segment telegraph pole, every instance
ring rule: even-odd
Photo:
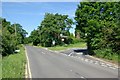
[[[16,35],[16,23],[14,24],[15,26],[14,25],[15,28],[15,37]]]
[[[15,32],[16,42],[17,40],[17,34],[16,23],[14,23]]]
[[[17,45],[17,32],[16,27],[16,23],[14,23],[15,33],[15,37],[16,47]]]

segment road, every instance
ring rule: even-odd
[[[27,55],[29,60],[30,69],[32,77],[33,78],[84,78],[82,79],[89,78],[117,78],[118,76],[118,69],[114,69],[98,65],[99,64],[94,64],[81,59],[84,59],[85,57],[81,58],[83,57],[76,57],[68,56],[64,54],[56,52],[51,51],[41,48],[34,47],[30,46],[26,46]]]

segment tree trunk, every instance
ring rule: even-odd
[[[91,39],[89,38],[87,38],[87,51],[89,55],[93,55],[94,54],[92,48],[91,43]]]

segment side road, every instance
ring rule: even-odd
[[[71,48],[64,50],[56,51],[50,50],[47,48],[43,48],[48,50],[49,50],[49,51],[61,53],[65,54],[69,56],[79,57],[80,59],[81,56],[86,58],[91,61],[92,60],[93,60],[97,62],[102,62],[100,63],[105,64],[109,66],[109,67],[113,66],[115,68],[119,68],[118,64],[111,63],[111,62],[104,60],[100,58],[98,58],[94,56],[88,55],[89,54],[85,55],[84,56],[84,51],[88,50],[86,49],[88,48]],[[79,52],[75,52],[75,50],[81,50],[81,52],[77,51]],[[96,62],[96,64],[97,64],[97,63]]]

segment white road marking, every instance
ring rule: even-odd
[[[42,54],[45,54],[43,51]]]
[[[74,53],[72,51],[68,56],[70,56]]]
[[[107,67],[107,66],[103,64],[100,66],[106,67]]]
[[[82,57],[81,60],[84,60]]]
[[[80,78],[84,78],[82,75]]]
[[[43,48],[47,50],[49,49],[47,48]]]
[[[106,65],[110,67],[111,66],[113,65],[114,67],[118,68],[118,65],[113,63],[108,62],[98,58],[96,58],[92,56],[88,55],[90,57],[98,60],[102,62],[106,63]]]
[[[96,64],[98,64],[98,62],[93,63]]]
[[[25,48],[25,52],[27,61],[27,66],[28,70],[29,74],[28,72],[29,78],[32,78],[32,74],[31,74],[29,61],[27,53],[26,47],[23,48]]]
[[[113,65],[107,64],[108,66],[112,66]]]
[[[99,61],[95,61],[87,59],[82,58],[78,56],[70,56],[74,53],[72,51],[69,55],[62,53],[60,54],[67,56],[69,56],[75,58],[80,58],[80,59],[85,61],[86,62],[92,63],[95,62],[93,63],[98,65],[98,63],[100,66],[101,63],[101,66],[106,67],[110,66],[109,67],[109,68],[114,69],[116,69],[116,67],[110,67],[113,65],[107,64],[103,63],[105,62],[100,62],[100,65],[99,63]],[[81,53],[75,53],[78,54],[83,54]],[[56,51],[55,51],[55,52],[59,53]],[[84,78],[84,77],[83,76],[83,78]]]
[[[103,65],[106,63],[101,63]]]
[[[77,53],[75,54],[84,54],[81,52]]]
[[[117,68],[111,67],[108,68],[115,69]]]
[[[85,59],[86,62],[88,62],[88,59]]]
[[[27,63],[25,66],[25,78],[28,78],[27,69]]]

